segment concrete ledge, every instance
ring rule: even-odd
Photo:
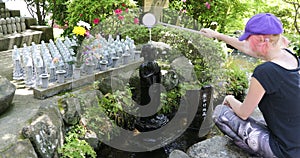
[[[41,99],[45,99],[60,93],[68,91],[79,88],[86,85],[93,84],[93,82],[109,76],[114,76],[134,70],[140,66],[140,65],[143,61],[142,57],[139,61],[132,62],[131,64],[123,65],[120,66],[116,68],[111,68],[106,71],[95,72],[94,74],[90,75],[81,76],[80,78],[75,80],[73,79],[69,79],[65,80],[65,83],[57,84],[59,83],[53,83],[49,84],[49,87],[45,89],[39,87],[35,87],[33,90],[34,98]]]

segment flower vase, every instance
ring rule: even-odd
[[[89,75],[93,74],[94,68],[95,68],[95,64],[86,64],[85,66],[86,70],[85,68],[86,72],[86,74]]]
[[[114,68],[118,66],[117,63],[117,62],[119,59],[119,57],[112,57],[112,67]]]
[[[48,88],[49,80],[48,82],[49,76],[48,74],[42,74],[39,76],[41,79],[41,84],[42,82],[41,87],[44,88]]]
[[[123,57],[123,65],[125,65],[129,63],[130,54],[129,53],[125,53],[121,56]]]
[[[81,68],[79,67],[75,67],[73,71],[73,79],[79,79],[81,75]]]
[[[103,60],[101,61],[100,62],[100,70],[102,71],[106,71],[107,70],[107,66],[108,62],[107,60]]]
[[[56,71],[57,77],[57,82],[60,83],[64,83],[65,76],[66,72],[65,70],[58,70]]]

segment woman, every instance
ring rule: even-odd
[[[233,139],[235,144],[253,154],[264,157],[295,158],[300,158],[300,63],[298,58],[290,50],[286,49],[288,43],[287,39],[282,36],[283,29],[281,21],[271,13],[262,13],[254,16],[248,21],[245,27],[244,34],[238,39],[228,36],[206,28],[200,30],[200,34],[210,38],[216,38],[223,41],[248,55],[262,59],[267,61],[256,67],[253,73],[250,81],[249,90],[243,102],[236,99],[231,95],[226,96],[222,105],[218,105],[215,109],[213,117],[216,124],[220,130]],[[257,106],[258,106],[264,117],[265,123],[257,121],[250,117],[251,114]]]

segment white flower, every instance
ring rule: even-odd
[[[91,29],[91,25],[88,23],[80,20],[77,24],[79,26],[85,27],[86,29],[90,30]]]

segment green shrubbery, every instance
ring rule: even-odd
[[[57,24],[64,28],[64,32],[63,35],[66,36],[70,35],[74,26],[76,26],[77,22],[82,21],[84,21],[94,26],[98,24],[98,22],[103,22],[109,16],[114,15],[114,10],[118,9],[118,8],[122,9],[131,8],[135,6],[135,2],[134,4],[133,1],[129,0],[111,0],[101,1],[101,3],[98,2],[100,1],[88,0],[74,0],[70,1],[66,0],[60,0],[53,2],[50,3],[50,8],[48,9],[52,11],[52,18],[56,24]],[[97,21],[95,24],[95,20]]]
[[[300,55],[300,42],[299,38],[300,40],[300,35],[294,34],[292,35],[287,35],[287,37],[290,41],[290,49],[292,49],[299,57]]]
[[[72,126],[67,133],[65,138],[65,142],[63,146],[62,147],[58,149],[58,153],[62,155],[59,155],[64,158],[84,158],[88,156],[89,157],[95,158],[96,157],[96,153],[92,147],[83,139],[87,131],[86,130],[83,126],[79,125],[74,125],[76,126]]]

